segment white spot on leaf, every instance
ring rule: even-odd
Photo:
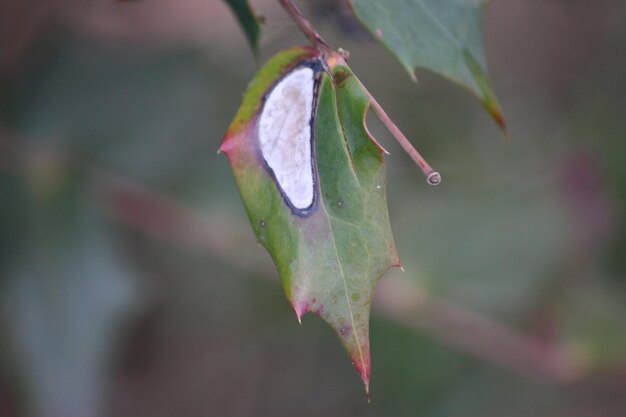
[[[294,70],[280,81],[269,94],[259,120],[259,137],[261,153],[264,159],[273,172],[277,182],[289,202],[297,209],[306,209],[312,205],[314,197],[314,187],[313,170],[311,154],[311,127],[312,109],[314,97],[314,70],[305,66]]]

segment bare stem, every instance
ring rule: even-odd
[[[395,321],[416,329],[447,345],[498,366],[514,371],[519,374],[563,384],[570,383],[580,377],[584,369],[581,363],[574,355],[555,344],[506,325],[491,318],[440,298],[431,296],[416,288],[414,282],[406,282],[397,276],[382,281],[377,291],[378,296],[375,305],[381,313]]]
[[[316,48],[322,52],[333,52],[332,48],[331,48],[318,33],[312,25],[303,15],[297,6],[290,0],[279,0],[280,3],[286,11],[302,32]]]
[[[415,148],[408,139],[387,114],[375,98],[359,80],[359,83],[363,91],[368,97],[373,111],[400,145],[423,172],[427,179],[427,183],[431,185],[438,185],[441,181],[441,175],[436,171],[429,164]]]
[[[422,171],[427,179],[427,183],[431,185],[438,185],[441,181],[441,175],[431,167],[387,114],[379,103],[364,85],[359,81],[361,88],[368,97],[372,109],[384,125],[400,145]],[[332,57],[343,65],[347,65],[344,60],[348,55],[345,51],[335,52],[323,39],[308,20],[304,17],[300,10],[295,6],[291,0],[279,0],[280,3],[302,32],[319,51]]]

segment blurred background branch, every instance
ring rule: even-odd
[[[562,349],[556,344],[516,330],[485,316],[429,295],[405,279],[395,276],[384,278],[379,285],[380,296],[375,297],[375,311],[426,334],[457,349],[521,374],[558,383],[571,383],[579,376],[583,366],[572,353]],[[238,219],[226,213],[202,213],[167,197],[125,180],[108,174],[100,187],[106,213],[115,220],[150,236],[181,245],[187,249],[205,251],[227,263],[248,273],[253,272],[264,277],[275,277],[276,273],[268,258],[253,264],[241,264],[241,254],[260,250],[253,246],[243,247],[236,237],[249,234],[248,228]]]

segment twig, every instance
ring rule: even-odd
[[[334,52],[314,28],[310,22],[305,18],[299,9],[289,0],[279,0],[279,1],[283,7],[302,32],[317,49],[325,53],[332,53]]]
[[[103,203],[99,205],[109,218],[147,235],[189,250],[196,250],[209,253],[228,264],[250,273],[272,276],[276,273],[268,256],[263,256],[264,252],[258,251],[253,242],[247,247],[242,248],[242,243],[250,234],[248,230],[240,226],[242,220],[224,211],[209,213],[203,212],[112,173],[99,170],[96,175],[95,195]],[[241,252],[249,254],[242,259]]]
[[[405,282],[399,276],[386,278],[380,283],[374,303],[377,312],[393,320],[418,330],[458,350],[520,374],[561,384],[571,382],[581,375],[581,368],[575,358],[559,347],[514,329],[485,316],[431,296],[426,296],[413,285]],[[263,251],[256,250],[249,231],[225,213],[203,213],[146,188],[117,177],[103,176],[99,189],[104,201],[102,207],[109,216],[129,227],[151,236],[178,244],[188,249],[206,251],[232,266],[260,277],[275,277],[276,273],[267,257],[253,256]],[[250,253],[246,262],[242,262],[241,252]],[[242,248],[246,240],[250,241],[249,248]],[[234,237],[225,241],[226,236]]]
[[[386,113],[382,107],[369,91],[359,80],[359,83],[363,91],[368,97],[373,111],[404,150],[419,167],[426,177],[428,185],[437,185],[441,183],[441,176],[439,172],[435,171],[415,148],[408,139]]]
[[[452,347],[488,362],[513,371],[519,374],[563,384],[574,382],[582,373],[583,367],[578,358],[555,344],[524,333],[484,315],[429,295],[424,291],[419,291],[412,282],[403,281],[401,276],[382,280],[377,291],[377,299],[375,305],[381,313],[395,321],[416,329]]]
[[[382,107],[359,79],[359,84],[369,100],[373,111],[396,140],[405,151],[423,172],[427,179],[427,183],[431,185],[438,185],[441,181],[441,175],[431,167],[387,114]],[[279,0],[280,3],[302,32],[319,51],[346,66],[345,58],[348,54],[335,52],[323,39],[308,20],[304,16],[291,0]]]

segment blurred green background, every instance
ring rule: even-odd
[[[493,0],[487,9],[484,34],[491,76],[512,136],[507,142],[473,97],[446,81],[421,70],[416,86],[393,58],[352,20],[345,1],[304,1],[299,3],[331,45],[349,50],[352,68],[444,179],[440,187],[428,187],[417,169],[373,116],[368,119],[372,133],[387,147],[388,197],[392,226],[405,272],[392,272],[383,278],[371,328],[372,360],[371,404],[367,403],[358,377],[332,331],[319,318],[308,314],[300,327],[285,298],[267,254],[255,242],[226,161],[215,153],[246,86],[260,64],[279,49],[305,41],[274,0],[253,1],[266,20],[259,63],[254,58],[232,13],[221,0],[82,1],[0,0],[0,417],[319,416],[494,416],[597,417],[626,415],[626,54],[626,3],[616,0]]]

